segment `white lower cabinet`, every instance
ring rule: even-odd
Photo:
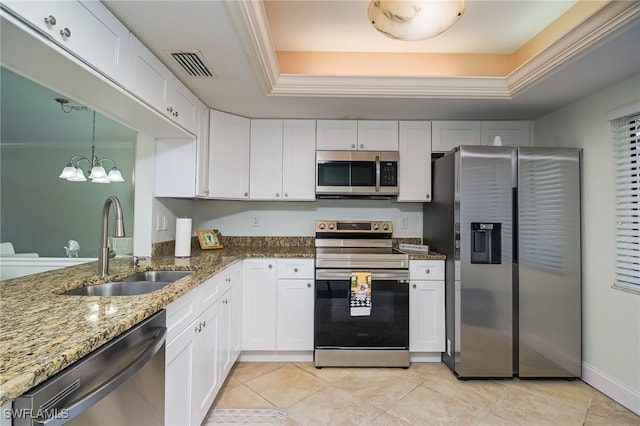
[[[416,261],[411,260],[410,265],[410,293],[409,297],[410,309],[410,352],[445,352],[445,308],[444,275],[444,261],[440,260],[430,261],[432,260]]]
[[[239,263],[225,269],[166,307],[167,317],[168,339],[166,347],[165,376],[165,425],[184,425],[201,424],[225,378],[239,354],[240,307],[239,300],[241,270]],[[186,320],[193,318],[185,327]]]
[[[309,351],[313,349],[314,283],[313,279],[314,259],[246,259],[243,266],[242,323],[242,351]]]

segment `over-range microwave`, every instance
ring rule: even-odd
[[[398,195],[398,173],[399,153],[395,151],[316,151],[316,197],[321,198],[342,198],[352,197],[375,198],[390,198]]]

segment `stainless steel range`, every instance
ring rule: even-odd
[[[392,248],[392,223],[388,221],[329,221],[321,220],[316,222],[315,233],[316,260],[315,271],[315,282],[314,361],[316,367],[332,366],[409,367],[409,283],[408,255]]]

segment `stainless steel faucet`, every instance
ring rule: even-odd
[[[110,207],[114,206],[114,214],[113,237],[125,237],[122,207],[120,201],[116,196],[113,195],[108,197],[104,204],[102,214],[102,226],[101,241],[98,256],[98,276],[103,277],[108,274],[109,259],[115,257],[115,253],[109,249],[108,242],[108,219]]]

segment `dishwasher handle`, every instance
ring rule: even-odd
[[[157,352],[161,349],[165,342],[167,331],[166,327],[162,327],[147,348],[134,360],[126,367],[90,392],[87,396],[67,407],[58,410],[66,410],[67,415],[63,418],[57,418],[53,417],[43,421],[34,421],[34,425],[43,426],[56,426],[61,425],[76,417],[98,402],[105,397],[143,367],[146,363],[150,361]]]

